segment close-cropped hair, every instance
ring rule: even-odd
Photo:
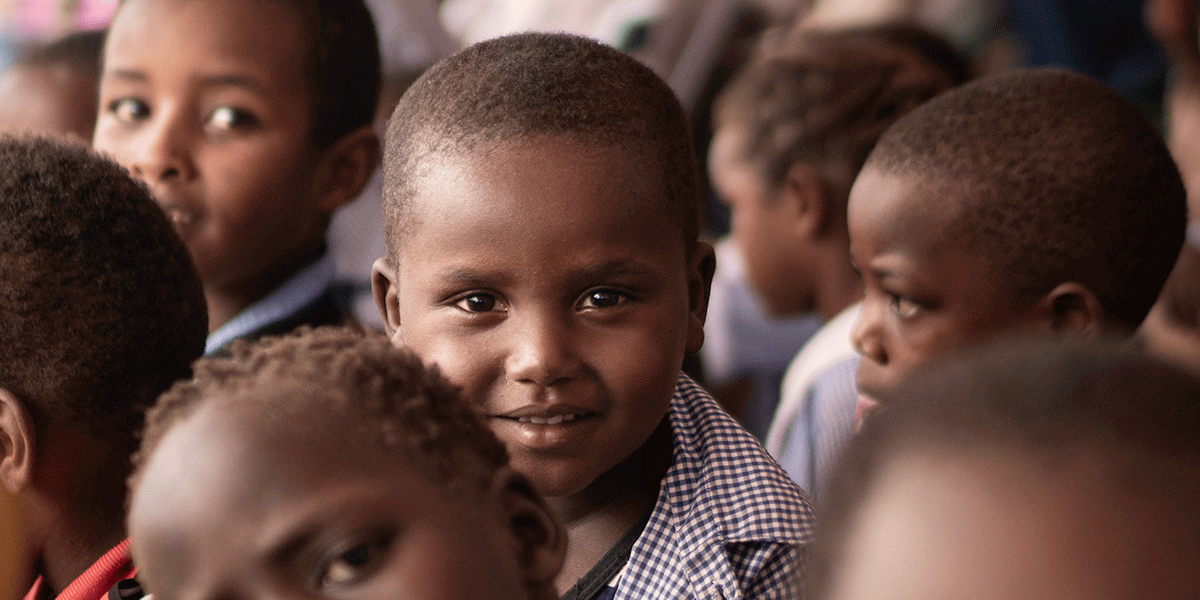
[[[811,597],[823,597],[839,565],[854,559],[843,552],[858,514],[898,455],[915,452],[920,455],[1008,457],[1046,468],[1048,476],[1082,456],[1097,459],[1109,483],[1120,489],[1162,500],[1176,509],[1175,519],[1200,542],[1200,418],[1200,382],[1185,372],[1117,343],[1078,344],[1044,340],[1004,341],[939,361],[905,382],[887,409],[871,417],[841,457],[831,480],[831,491],[823,511],[808,581]]]
[[[977,81],[943,94],[908,114],[882,135],[865,168],[904,178],[929,195],[952,198],[954,219],[944,238],[960,240],[968,252],[989,259],[995,273],[1020,297],[1037,298],[1066,281],[1079,281],[1097,295],[1109,318],[1136,329],[1154,303],[1183,243],[1186,220],[1185,192],[1180,175],[1163,141],[1137,108],[1094,79],[1064,70],[1017,70]]]
[[[256,403],[286,415],[291,428],[301,440],[306,434],[343,440],[348,449],[364,443],[378,445],[413,464],[452,494],[485,489],[508,460],[506,451],[473,409],[434,367],[425,367],[412,352],[394,347],[386,337],[345,327],[323,327],[314,329],[306,326],[284,336],[267,336],[255,342],[235,341],[227,356],[201,358],[195,365],[193,378],[177,383],[160,397],[149,413],[141,446],[134,458],[135,469],[130,485],[136,488],[141,472],[170,428],[185,421],[202,407],[219,403]]]
[[[718,97],[714,116],[719,127],[740,130],[744,139],[738,152],[756,171],[767,188],[776,189],[784,183],[790,169],[798,162],[835,167],[841,199],[843,204],[851,183],[882,133],[906,112],[944,91],[965,82],[972,71],[967,59],[946,40],[915,26],[888,25],[826,31],[806,30],[786,40],[764,44],[751,62]]]
[[[55,422],[95,433],[127,437],[131,444],[140,425],[142,411],[175,380],[189,375],[191,362],[202,354],[207,333],[207,312],[201,285],[187,250],[143,184],[134,180],[122,167],[80,145],[40,138],[3,136],[0,145],[0,385],[25,403],[36,425]]]
[[[684,241],[690,250],[698,235],[698,171],[685,113],[669,87],[647,67],[626,54],[593,40],[568,34],[526,33],[492,39],[474,45],[430,67],[404,94],[388,123],[383,164],[385,225],[389,256],[395,262],[398,242],[406,225],[404,212],[414,195],[424,169],[437,160],[436,154],[466,153],[480,145],[530,140],[539,136],[563,136],[590,144],[620,147],[640,158],[663,190],[658,194],[679,219]]]
[[[312,102],[313,128],[311,139],[316,148],[327,148],[351,132],[373,123],[381,87],[381,61],[378,36],[372,16],[363,0],[271,0],[293,7],[300,17],[308,43],[305,73]],[[120,0],[118,11],[132,0]]]

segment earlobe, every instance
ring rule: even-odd
[[[16,494],[26,487],[32,478],[33,461],[35,444],[34,431],[31,418],[27,410],[17,397],[6,389],[0,388],[0,453],[0,481],[9,493]]]
[[[687,336],[686,351],[689,355],[698,353],[703,344],[704,338],[704,327],[712,282],[716,265],[715,251],[710,243],[703,241],[698,241],[693,255],[693,261],[689,268],[689,319]]]
[[[553,591],[554,582],[564,563],[567,547],[567,537],[565,529],[541,496],[535,490],[527,478],[507,466],[496,473],[492,487],[492,494],[498,496],[504,511],[507,525],[511,533],[519,564],[529,588]]]
[[[374,298],[382,319],[385,332],[394,342],[398,342],[400,334],[400,326],[398,289],[395,272],[387,258],[383,257],[376,260],[372,268],[372,289]]]
[[[344,136],[327,150],[322,160],[318,209],[327,214],[332,214],[336,209],[357,197],[369,182],[381,160],[381,148],[378,135],[371,126],[364,126]]]
[[[1098,337],[1104,333],[1105,314],[1099,299],[1091,290],[1076,282],[1067,282],[1057,286],[1044,296],[1040,304],[1042,311],[1048,316],[1051,329],[1055,334],[1068,335],[1091,339]]]

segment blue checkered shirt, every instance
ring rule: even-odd
[[[811,543],[814,513],[808,498],[753,437],[724,412],[705,391],[688,378],[681,376],[668,411],[674,442],[674,459],[662,482],[658,499],[644,530],[633,546],[626,570],[618,585],[616,600],[639,599],[799,599],[797,589],[804,571],[806,547]]]

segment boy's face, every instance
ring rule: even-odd
[[[1054,463],[1053,469],[1022,455],[1010,455],[993,450],[993,454],[910,451],[898,455],[882,471],[854,513],[832,572],[825,600],[922,600],[932,598],[970,598],[980,600],[1109,600],[1143,598],[1179,600],[1195,597],[1200,585],[1199,553],[1193,528],[1181,527],[1177,513],[1162,501],[1129,491],[1127,482],[1114,487],[1111,467],[1084,454]]]
[[[877,402],[917,367],[938,356],[993,337],[1030,327],[1039,318],[1031,302],[1021,301],[999,280],[988,259],[970,254],[946,234],[957,207],[951,195],[937,194],[905,177],[883,174],[869,167],[860,174],[851,191],[848,208],[851,255],[863,278],[865,293],[861,315],[853,333],[853,341],[862,358],[858,372],[858,383],[863,403]]]
[[[372,442],[312,432],[302,437],[292,432],[286,411],[264,409],[260,404],[219,401],[209,404],[168,431],[154,453],[132,495],[129,528],[140,576],[158,600],[280,599],[541,599],[554,597],[552,582],[562,555],[538,546],[562,532],[541,500],[503,485],[454,499],[414,466]],[[547,571],[539,572],[525,563],[549,554]],[[536,534],[531,526],[548,528],[549,536]]]
[[[594,146],[554,136],[429,158],[434,166],[418,181],[416,196],[404,217],[409,225],[398,247],[398,265],[376,264],[376,295],[393,339],[434,364],[480,408],[510,453],[514,468],[528,475],[543,494],[553,497],[574,495],[639,448],[665,416],[685,353],[699,350],[711,266],[711,248],[702,243],[689,264],[676,215],[665,205],[661,183],[647,176],[648,164],[618,148]]]
[[[106,45],[94,144],[145,181],[189,247],[206,287],[243,285],[320,244],[325,223],[312,176],[320,154],[310,145],[312,103],[305,76],[307,42],[297,13],[285,2],[248,2],[244,0],[131,0],[118,11]]]

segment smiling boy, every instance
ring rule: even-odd
[[[389,256],[375,263],[375,292],[389,335],[435,365],[477,405],[508,450],[515,468],[528,476],[566,521],[571,541],[559,583],[567,598],[790,597],[796,574],[801,571],[811,517],[807,500],[757,443],[679,371],[685,354],[699,350],[712,263],[712,247],[697,240],[696,168],[683,113],[669,89],[653,73],[623,53],[579,37],[527,33],[481,43],[433,67],[407,92],[390,121],[384,166],[384,199]]]
[[[211,330],[206,352],[220,351],[230,340],[284,332],[304,323],[315,325],[342,322],[347,314],[342,290],[333,283],[334,264],[325,247],[325,232],[333,211],[357,195],[379,162],[378,138],[371,127],[380,79],[377,42],[370,15],[360,0],[125,0],[117,10],[106,45],[94,144],[146,182],[188,245],[204,283]]]
[[[852,339],[862,357],[857,376],[864,410],[879,402],[915,368],[944,353],[1000,336],[1051,333],[1068,337],[1096,338],[1102,334],[1131,336],[1154,303],[1179,252],[1185,229],[1185,194],[1179,174],[1163,142],[1136,108],[1093,79],[1060,70],[1029,70],[997,75],[946,93],[903,117],[882,136],[850,192],[848,219],[852,255],[863,276],[866,297]]]

